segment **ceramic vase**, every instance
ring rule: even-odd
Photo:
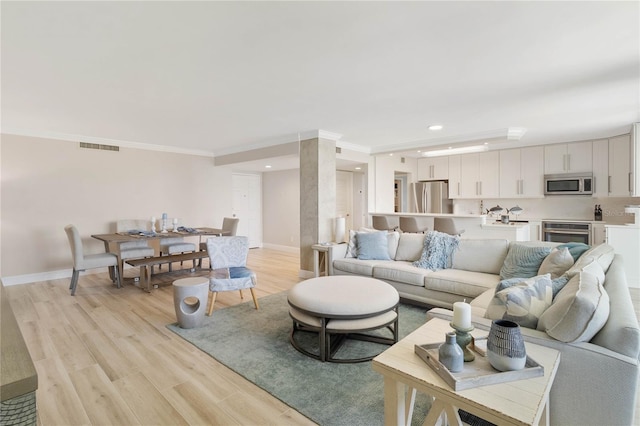
[[[519,325],[511,321],[505,320],[494,320],[491,326],[487,342],[487,357],[491,365],[496,369],[500,371],[506,371],[519,370],[524,368],[526,361],[526,352],[524,342]]]
[[[439,348],[438,354],[439,360],[450,372],[459,372],[463,370],[464,357],[463,352],[457,342],[455,332],[450,332],[445,335],[446,340]]]

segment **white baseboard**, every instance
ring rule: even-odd
[[[38,273],[4,277],[1,278],[3,286],[9,286],[43,281],[61,279],[66,278],[70,278],[72,274],[72,269],[66,269],[62,270],[52,271]],[[105,272],[106,268],[100,272],[99,268],[86,273],[92,273]]]

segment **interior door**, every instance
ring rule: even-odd
[[[232,208],[233,216],[239,218],[237,234],[249,237],[249,246],[253,248],[262,246],[262,226],[261,177],[258,175],[253,175],[233,174],[233,204]]]
[[[348,237],[348,230],[353,229],[353,174],[352,172],[341,171],[339,169],[336,173],[336,217],[345,216],[345,233]]]

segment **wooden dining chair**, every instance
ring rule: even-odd
[[[121,288],[121,274],[118,268],[118,258],[115,254],[109,253],[102,253],[85,255],[83,249],[82,241],[78,231],[74,225],[68,225],[64,228],[68,238],[73,260],[73,270],[70,285],[71,295],[74,297],[79,278],[79,273],[88,269],[92,269],[110,267],[114,267],[114,282],[116,282],[118,288]]]

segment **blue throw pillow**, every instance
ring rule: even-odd
[[[388,252],[387,231],[381,231],[379,232],[360,232],[356,234],[357,250],[357,257],[361,260],[391,260]]]
[[[500,272],[501,280],[518,277],[525,278],[530,278],[536,276],[542,262],[551,251],[553,247],[537,246],[528,246],[520,244],[512,244],[510,247]]]

